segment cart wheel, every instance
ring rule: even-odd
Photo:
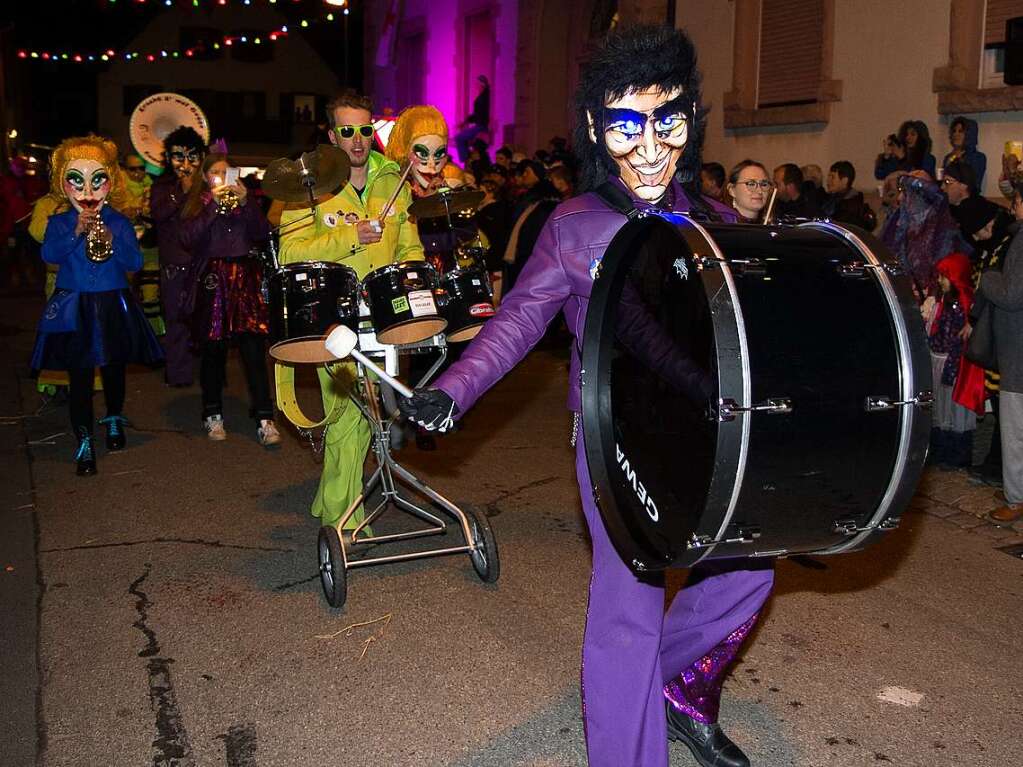
[[[485,583],[493,583],[498,580],[500,572],[500,564],[496,541],[488,521],[479,511],[463,506],[463,510],[467,515],[472,536],[470,556],[473,566],[480,579]]]
[[[347,583],[345,562],[342,554],[339,536],[335,528],[331,526],[322,526],[319,531],[318,542],[318,561],[321,584],[327,601],[332,607],[339,608],[345,604],[347,593]]]

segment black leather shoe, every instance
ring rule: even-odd
[[[750,762],[738,746],[725,735],[718,724],[706,725],[678,711],[666,700],[667,723],[669,739],[683,742],[691,751],[701,767],[750,767]]]
[[[99,420],[106,428],[106,446],[108,450],[115,451],[123,449],[126,443],[125,426],[128,423],[125,417],[118,415],[111,415]]]
[[[97,474],[97,469],[92,437],[88,432],[83,429],[78,432],[79,440],[79,444],[75,455],[76,465],[76,474],[79,476],[88,476]]]

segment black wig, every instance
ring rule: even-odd
[[[170,169],[170,160],[171,148],[175,146],[196,150],[203,158],[207,153],[207,145],[199,133],[189,126],[180,126],[168,134],[164,140],[164,165]]]
[[[695,48],[685,32],[661,25],[637,25],[613,31],[607,37],[604,44],[583,67],[576,97],[575,149],[580,159],[580,191],[592,190],[604,182],[609,174],[617,175],[619,169],[607,151],[601,134],[600,117],[606,101],[620,98],[628,92],[655,87],[667,92],[680,88],[687,104],[686,115],[689,122],[687,143],[679,162],[676,177],[682,184],[689,184],[699,179],[706,112],[701,106],[700,89],[700,74],[697,69]],[[590,139],[588,115],[593,115],[597,144]]]

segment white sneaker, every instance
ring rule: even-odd
[[[262,419],[257,432],[258,439],[261,445],[265,447],[270,447],[278,445],[281,441],[281,436],[272,420]]]
[[[228,437],[223,423],[223,419],[221,415],[213,415],[204,419],[204,426],[207,432],[208,439],[212,441],[224,441]]]

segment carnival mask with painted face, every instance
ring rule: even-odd
[[[89,210],[98,210],[104,203],[111,190],[111,181],[108,169],[101,163],[95,160],[85,159],[78,159],[70,161],[64,171],[63,186],[65,194],[76,211]]]
[[[170,148],[170,161],[172,169],[179,179],[189,178],[195,173],[202,161],[202,156],[200,152],[194,148],[175,145]]]
[[[428,134],[423,136],[418,136],[413,139],[411,157],[413,165],[412,173],[419,185],[427,189],[436,178],[443,178],[442,173],[448,160],[447,141],[438,134]]]
[[[692,106],[683,95],[680,87],[666,93],[655,86],[639,91],[631,91],[619,98],[606,101],[600,120],[600,127],[605,145],[611,157],[618,166],[621,179],[638,197],[649,202],[656,202],[663,197],[675,173],[688,139],[688,109]],[[591,114],[591,140],[597,141]]]

